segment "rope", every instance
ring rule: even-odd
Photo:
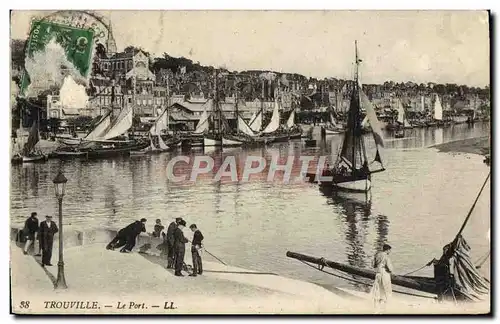
[[[464,229],[475,207],[484,188],[487,183],[491,173],[491,171],[486,178],[475,200],[469,211],[467,216],[463,223],[454,240],[455,243],[458,239],[458,238]]]
[[[238,271],[229,271],[211,270],[204,270],[204,272],[218,273],[222,273],[241,274],[249,274],[268,275],[273,275],[277,276],[279,274],[274,273],[260,272]]]
[[[483,260],[479,263],[480,264],[476,266],[476,269],[480,269],[482,266],[487,260],[490,255],[491,250],[481,259]]]
[[[417,269],[413,271],[407,273],[402,276],[406,276],[414,273],[423,269],[431,264],[430,262]]]
[[[318,267],[316,267],[303,260],[299,260],[299,261],[312,268],[314,268],[320,271],[325,273],[336,277],[341,279],[369,286],[373,286],[373,284],[364,282],[351,278],[346,277],[323,270],[324,266],[325,265],[318,265]],[[395,290],[393,290],[393,292],[401,294],[430,299],[438,299],[435,297],[433,297],[416,294]],[[319,259],[324,261],[324,258]]]

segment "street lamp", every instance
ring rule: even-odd
[[[63,234],[62,211],[62,202],[65,191],[67,180],[61,170],[60,170],[57,175],[53,180],[55,192],[55,195],[58,200],[59,214],[59,252],[58,271],[57,278],[55,286],[56,289],[66,289],[67,287],[64,274],[63,248]]]

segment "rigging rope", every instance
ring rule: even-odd
[[[432,261],[415,270],[407,273],[402,276],[406,276],[414,273],[421,270],[430,265]]]
[[[305,261],[301,260],[298,260],[301,262],[310,267],[325,273],[336,277],[345,280],[361,284],[368,286],[373,286],[373,284],[364,282],[351,278],[346,277],[323,270],[324,266],[325,265],[320,265],[317,267],[314,266]],[[430,299],[437,299],[437,297],[433,297],[416,294],[395,290],[393,290],[393,292],[401,294]]]
[[[476,198],[467,215],[465,220],[455,238],[453,242],[456,242],[461,233],[464,229],[475,207],[488,180],[490,176],[491,172],[490,172],[486,178]],[[423,269],[427,266],[430,266],[432,263],[432,261],[417,269],[406,274],[404,276],[414,273]],[[490,253],[489,251],[487,255],[485,258],[480,264],[481,265],[476,266],[476,269],[479,269],[486,260]]]
[[[470,209],[466,218],[463,223],[454,240],[455,243],[458,239],[458,238],[464,229],[475,207],[484,188],[487,183],[490,176],[491,172],[489,172],[473,204]]]
[[[490,255],[491,250],[489,251],[488,251],[486,255],[482,258],[475,262],[478,263],[478,261],[482,259],[483,260],[479,263],[480,264],[476,266],[476,269],[480,269],[482,266],[487,260]]]

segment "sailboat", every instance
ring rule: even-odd
[[[411,129],[413,128],[412,124],[408,121],[405,110],[401,101],[402,100],[398,100],[398,117],[397,121],[402,129]]]
[[[329,112],[330,118],[330,123],[324,127],[325,136],[326,135],[334,135],[343,133],[345,130],[342,125],[338,124],[333,114],[333,112],[330,108],[330,114]]]
[[[433,116],[432,121],[428,122],[426,126],[433,126],[437,125],[439,126],[443,125],[443,108],[440,100],[438,95],[436,93],[435,98],[436,98],[434,102],[434,112]]]
[[[285,142],[289,140],[289,136],[286,132],[284,133],[280,132],[280,106],[277,97],[274,102],[274,106],[272,115],[270,121],[264,129],[260,134],[260,137],[264,139],[266,143],[277,142]]]
[[[295,118],[296,114],[295,113],[295,109],[292,109],[292,110],[287,120],[286,127],[287,128],[288,132],[289,139],[300,139],[302,136],[303,131],[301,127],[299,125],[295,124]]]
[[[20,162],[25,163],[45,161],[48,157],[42,153],[38,148],[38,144],[40,139],[39,130],[37,121],[34,121],[30,130],[27,141],[24,144],[21,150],[14,157],[14,162]]]
[[[140,151],[131,151],[130,154],[133,155],[139,155],[149,153],[160,153],[170,151],[171,147],[165,143],[161,135],[162,131],[168,129],[168,121],[167,108],[165,108],[155,121],[151,127],[148,136],[150,142],[150,146]]]
[[[89,158],[101,158],[122,155],[128,155],[131,151],[142,150],[150,145],[150,141],[137,140],[128,140],[128,132],[133,123],[133,111],[132,107],[123,107],[115,119],[111,123],[111,118],[110,114],[106,115],[90,134],[86,136],[78,146],[69,146],[61,148],[55,151],[54,155],[60,158],[66,158],[79,156]]]
[[[471,259],[470,252],[471,249],[463,237],[462,233],[466,226],[481,194],[490,177],[489,173],[485,181],[478,194],[461,227],[452,242],[446,245],[443,249],[443,254],[439,260],[434,259],[421,268],[404,275],[399,275],[391,274],[391,283],[395,285],[427,293],[436,295],[438,300],[443,300],[472,302],[481,301],[489,294],[490,288],[490,282],[478,272],[479,265],[474,265]],[[302,261],[308,265],[315,264],[319,266],[321,271],[324,266],[358,277],[374,280],[376,275],[375,271],[308,255],[288,251],[285,256]],[[434,277],[412,276],[410,274],[431,265],[434,265]],[[394,290],[394,292],[413,295],[419,297],[427,297],[404,292]],[[343,278],[349,280],[352,278]]]
[[[236,128],[235,132],[229,132],[229,125],[226,123],[223,124],[222,145],[224,147],[230,147],[247,146],[256,143],[255,137],[256,137],[254,133],[248,124],[244,120],[240,115],[238,108],[238,93],[236,92],[235,108],[236,122]]]
[[[383,147],[383,139],[378,120],[376,116],[375,109],[362,89],[358,74],[360,60],[358,59],[357,42],[355,44],[355,61],[356,67],[354,88],[351,95],[350,104],[347,120],[347,128],[344,134],[342,146],[332,170],[324,170],[323,175],[331,178],[325,181],[319,181],[320,186],[329,186],[344,190],[363,192],[369,191],[371,187],[371,174],[379,172],[385,171],[379,150],[379,147]],[[371,163],[378,162],[382,168],[375,170],[370,170],[363,136],[361,126],[361,109],[362,105],[366,111],[376,145],[376,153],[375,160]],[[315,175],[308,175],[309,179],[314,178],[316,179]]]

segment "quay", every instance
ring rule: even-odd
[[[361,314],[382,312],[374,309],[368,293],[333,287],[327,289],[316,284],[283,277],[278,274],[264,273],[209,261],[204,254],[204,274],[197,277],[175,277],[171,269],[166,269],[166,257],[160,257],[154,248],[146,253],[134,253],[151,240],[147,235],[141,235],[133,253],[122,253],[106,250],[105,245],[114,235],[114,230],[90,230],[83,232],[75,230],[68,226],[65,230],[65,270],[68,289],[55,291],[53,284],[57,275],[56,257],[52,257],[54,266],[42,268],[37,257],[23,254],[15,239],[18,229],[11,229],[11,275],[13,312],[19,314],[139,314],[347,314]],[[432,299],[426,299],[396,294],[383,312],[392,314],[445,313],[483,313],[489,311],[489,303],[467,305],[439,304]],[[20,308],[21,302],[29,301],[30,308]],[[56,233],[53,255],[57,256],[57,237]],[[190,264],[190,253],[186,253],[185,263]],[[153,248],[158,243],[150,243]]]

